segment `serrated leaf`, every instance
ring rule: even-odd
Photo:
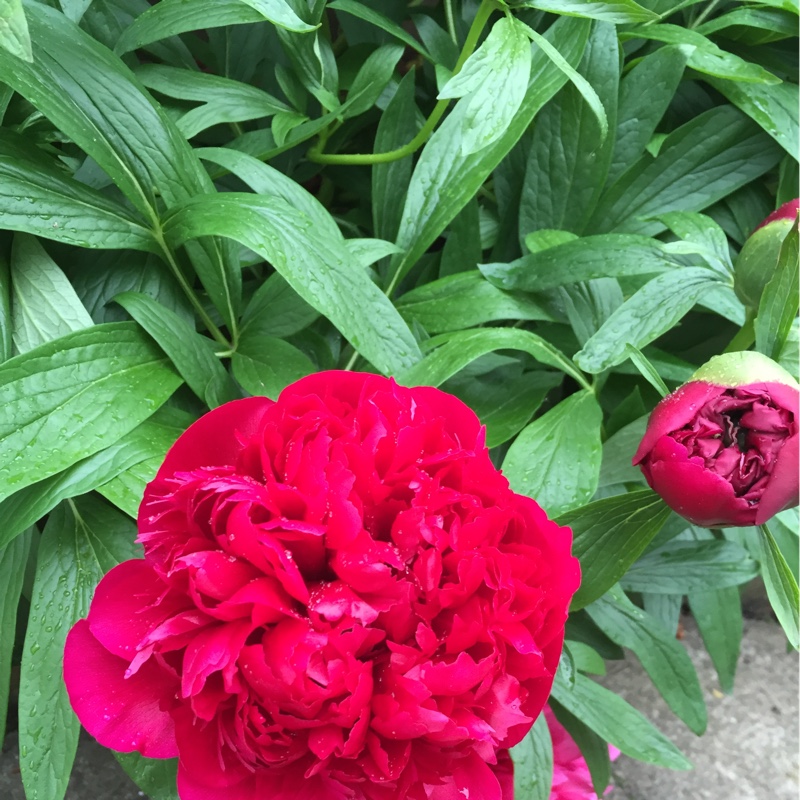
[[[660,621],[631,603],[621,590],[613,589],[587,607],[586,611],[598,627],[613,641],[634,653],[670,708],[696,735],[702,735],[707,725],[707,714],[702,691],[695,668],[685,649],[675,637]]]
[[[62,800],[77,746],[80,725],[71,708],[62,677],[63,650],[67,632],[73,623],[87,614],[93,591],[104,573],[123,560],[139,556],[134,524],[102,501],[89,497],[74,501],[65,501],[50,516],[41,538],[21,667],[19,706],[20,765],[26,796]]]
[[[361,269],[352,269],[351,257],[341,242],[325,236],[316,230],[311,219],[280,198],[233,193],[223,195],[198,197],[164,219],[164,233],[178,243],[209,233],[233,238],[263,256],[309,304],[328,317],[360,354],[385,374],[399,373],[421,359],[419,348],[405,323],[387,298]]]
[[[582,608],[600,597],[622,577],[660,530],[671,512],[658,495],[648,489],[596,501],[561,516],[556,521],[573,529],[573,553],[581,561],[582,583],[572,601],[571,610]]]
[[[257,334],[251,335],[244,334],[232,359],[232,368],[234,376],[246,391],[253,395],[263,395],[274,400],[287,385],[315,371],[315,366],[305,354],[293,345],[281,339]]]
[[[585,388],[589,388],[584,377],[559,350],[542,338],[527,331],[503,328],[487,328],[441,335],[431,342],[436,348],[417,364],[408,370],[395,376],[399,382],[409,386],[422,385],[438,386],[477,358],[493,351],[504,349],[520,350],[527,353],[540,363],[559,369],[572,377]]]
[[[169,309],[146,295],[134,292],[124,292],[114,298],[155,341],[168,357],[188,386],[209,408],[213,408],[240,396],[235,385],[219,359],[211,350],[212,342],[197,332],[195,328]]]
[[[665,249],[663,243],[649,237],[627,234],[604,234],[596,236],[588,236],[573,240],[526,255],[508,264],[479,264],[480,272],[494,285],[507,290],[542,291],[566,284],[603,277],[617,277],[656,273],[676,268],[675,259]]]
[[[514,800],[548,800],[551,791],[553,768],[553,748],[550,734],[544,714],[541,713],[531,729],[522,740],[509,751],[514,765]]]
[[[158,248],[151,232],[140,217],[106,196],[72,179],[40,151],[11,131],[3,129],[0,133],[0,201],[3,211],[2,223],[4,228],[28,233],[82,247],[101,248],[129,248],[154,252]]]
[[[401,296],[396,305],[402,316],[410,322],[414,321],[422,325],[428,333],[433,334],[474,327],[489,322],[500,320],[553,320],[550,312],[532,296],[527,296],[521,292],[507,293],[488,282],[476,269],[442,278],[422,285]]]
[[[571,689],[558,674],[553,685],[553,697],[563,706],[602,738],[617,747],[624,753],[641,761],[679,770],[691,769],[691,765],[681,752],[639,712],[618,695],[578,673]]]
[[[736,543],[729,541],[687,541],[675,540],[645,555],[629,568],[620,581],[625,590],[655,593],[681,594],[740,585],[752,579],[758,572],[756,563],[749,558],[746,550]]]
[[[533,498],[553,517],[586,503],[596,491],[602,454],[600,438],[602,412],[593,394],[584,390],[567,398],[526,427],[513,442],[504,459],[502,469],[513,490]]]
[[[626,347],[630,344],[639,347],[648,344],[673,327],[695,304],[702,295],[716,280],[715,273],[703,268],[686,268],[666,273],[651,280],[613,313],[597,332],[574,357],[575,363],[582,369],[591,373],[597,373],[623,362],[627,357]]]
[[[64,274],[34,237],[19,234],[14,237],[11,255],[11,275],[13,291],[12,319],[14,344],[18,352],[23,353],[39,345],[71,332],[93,326],[93,321]]]
[[[18,536],[7,545],[0,547],[0,628],[3,632],[0,642],[0,739],[4,739],[6,730],[6,717],[9,704],[9,693],[13,651],[16,636],[18,603],[21,596],[33,531],[29,529],[22,535]]]
[[[531,47],[522,25],[512,18],[503,17],[495,23],[483,44],[467,59],[459,73],[450,80],[439,93],[439,99],[464,97],[466,106],[462,120],[461,150],[465,156],[486,148],[504,134],[520,107],[526,94],[531,67]]]
[[[779,356],[787,339],[798,310],[798,293],[800,289],[800,258],[799,254],[800,242],[796,223],[788,233],[781,246],[775,271],[766,286],[759,302],[758,312],[755,322],[756,347],[758,351],[774,359]]]
[[[151,415],[176,389],[181,381],[156,346],[132,323],[110,323],[75,332],[16,357],[0,366],[0,500],[26,486],[48,477],[111,445]]]

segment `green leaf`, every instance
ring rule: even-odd
[[[11,296],[11,289],[10,266],[4,253],[0,253],[0,364],[11,357],[13,348],[12,335]]]
[[[597,2],[593,0],[525,0],[522,6],[562,15],[582,17],[616,23],[627,23],[648,22],[658,19],[659,15],[631,0],[610,0],[606,2]]]
[[[420,323],[428,333],[433,334],[474,327],[497,320],[553,320],[551,313],[531,296],[527,296],[520,292],[507,293],[488,282],[476,269],[442,278],[422,285],[401,296],[396,304],[398,310],[407,321]]]
[[[437,347],[415,366],[396,376],[399,382],[409,386],[422,385],[438,386],[473,361],[481,356],[496,350],[507,349],[520,350],[527,353],[540,363],[559,369],[572,377],[585,388],[589,388],[583,376],[560,351],[542,338],[527,331],[504,328],[487,328],[442,335],[430,342]]]
[[[73,21],[77,23],[79,22],[88,8],[91,4],[93,0],[59,0],[61,8],[66,16]]]
[[[618,277],[662,272],[667,269],[675,269],[677,265],[666,249],[664,244],[650,237],[627,234],[605,234],[575,239],[522,257],[508,264],[484,264],[479,267],[482,274],[494,285],[507,290],[542,291],[566,284],[603,277]]]
[[[601,458],[600,428],[602,421],[602,412],[593,394],[584,390],[567,398],[525,428],[516,438],[509,449],[502,464],[503,471],[514,491],[536,499],[551,518],[588,502],[597,488]]]
[[[607,673],[604,659],[594,648],[584,642],[573,640],[565,640],[565,644],[572,656],[577,669],[582,672],[603,676]]]
[[[730,80],[774,84],[779,83],[780,79],[757,64],[745,60],[729,52],[723,50],[700,33],[681,26],[663,23],[658,25],[630,29],[620,33],[620,38],[624,41],[635,38],[645,38],[676,45],[687,45],[695,48],[689,56],[688,65],[699,72],[713,76]]]
[[[389,300],[362,270],[351,265],[351,258],[343,244],[317,231],[312,220],[280,198],[234,193],[222,195],[197,197],[164,219],[164,233],[178,243],[203,235],[213,234],[234,239],[267,259],[301,297],[331,321],[363,357],[385,374],[399,373],[422,358],[418,346],[407,326]]]
[[[551,701],[550,706],[558,722],[562,725],[578,747],[582,756],[588,767],[595,796],[600,797],[604,796],[611,777],[610,768],[610,756],[608,743],[595,733],[580,720],[561,706],[556,701]],[[565,647],[565,652],[570,652]]]
[[[25,13],[21,0],[0,0],[0,49],[6,50],[13,56],[29,62],[33,60],[31,49],[31,42]]]
[[[155,458],[163,459],[166,452],[187,425],[177,428],[162,419],[163,415],[158,411],[154,416],[144,422],[117,442],[57,474],[18,491],[0,503],[0,516],[4,521],[0,537],[0,547],[4,546],[29,526],[44,516],[62,500],[88,493],[100,485],[112,480],[118,475],[145,460]]]
[[[346,118],[357,116],[366,112],[372,108],[378,100],[391,80],[396,66],[403,54],[404,48],[395,44],[388,44],[380,47],[368,56],[356,75],[348,93],[349,104],[343,115]]]
[[[64,643],[69,629],[79,618],[86,616],[94,589],[104,573],[121,561],[139,556],[134,524],[102,501],[88,497],[73,501],[65,501],[51,513],[41,538],[21,667],[19,706],[20,766],[26,796],[62,800],[77,747],[80,724],[72,711],[62,677]]]
[[[800,267],[798,227],[794,224],[781,246],[775,271],[766,286],[759,302],[758,312],[755,323],[756,350],[774,359],[778,357],[786,342],[794,320],[798,312],[798,293],[800,289],[800,277],[798,273]]]
[[[466,98],[462,104],[466,104],[462,120],[461,151],[466,156],[486,148],[504,134],[522,104],[526,93],[531,67],[531,48],[523,26],[513,18],[503,17],[495,23],[483,44],[467,59],[462,68],[439,92],[438,98]]]
[[[653,341],[670,329],[688,312],[715,281],[715,273],[703,268],[686,268],[663,274],[648,282],[613,313],[597,332],[573,358],[581,369],[591,373],[599,373],[624,361],[628,356],[626,346],[631,344],[639,348]]]
[[[285,0],[240,0],[257,11],[267,20],[280,27],[290,31],[303,33],[315,30],[317,26],[309,25],[297,16],[290,3]]]
[[[798,109],[799,102],[797,85],[785,82],[776,85],[738,82],[709,78],[708,82],[731,102],[754,120],[794,158],[797,154],[797,142],[800,137],[800,123]]]
[[[682,594],[739,585],[748,582],[758,573],[757,566],[740,545],[730,541],[678,541],[670,542],[644,556],[632,565],[621,580],[622,586],[627,590],[654,593]]]
[[[94,159],[157,231],[162,200],[169,208],[191,196],[214,191],[213,184],[183,135],[147,93],[120,59],[59,12],[37,2],[26,7],[33,45],[34,62],[28,65],[0,52],[0,78],[21,94],[73,141]],[[188,251],[196,272],[226,323],[234,332],[241,291],[241,272],[238,264],[214,240],[205,240]]]
[[[358,239],[349,239],[345,240],[345,246],[352,257],[357,264],[366,269],[380,260],[399,251],[396,245],[392,243],[381,239],[365,238]]]
[[[796,649],[800,646],[799,614],[800,600],[797,581],[788,566],[772,534],[766,525],[759,525],[761,554],[761,572],[771,605],[792,647]]]
[[[219,359],[212,351],[213,343],[175,313],[146,295],[135,292],[124,292],[114,298],[155,341],[168,357],[191,390],[212,409],[239,396],[239,392]]]
[[[654,218],[670,210],[700,211],[765,173],[777,163],[781,154],[780,148],[754,123],[738,110],[730,106],[719,106],[706,111],[666,136],[656,159],[646,154],[633,164],[602,196],[589,225],[595,233],[611,231],[652,235],[664,229],[664,224]]]
[[[281,112],[287,112],[291,110],[286,104],[262,90],[242,82],[219,76],[157,64],[146,64],[136,71],[136,77],[146,86],[170,97],[203,102],[203,104],[187,112],[177,120],[177,126],[188,140],[213,125],[266,118]]]
[[[648,414],[631,422],[618,430],[603,443],[603,459],[600,472],[599,487],[603,488],[617,484],[638,482],[644,483],[644,478],[639,468],[632,466],[631,461],[647,427]]]
[[[519,227],[521,236],[538,229],[558,229],[582,233],[605,184],[614,145],[614,136],[601,137],[598,121],[577,89],[569,84],[541,111],[534,129],[519,206]],[[609,23],[595,23],[578,71],[590,81],[607,113],[613,131],[616,125],[620,64],[616,29]]]
[[[297,294],[280,274],[276,273],[266,280],[253,295],[242,318],[242,336],[255,334],[283,338],[296,334],[319,318],[319,313]]]
[[[521,741],[509,751],[514,765],[514,800],[546,800],[550,797],[553,769],[553,753],[552,742],[546,719],[542,712],[531,729]]]
[[[367,22],[383,30],[419,53],[431,62],[433,59],[420,42],[408,33],[400,26],[379,12],[355,0],[336,0],[327,4],[327,8],[354,16]]]
[[[39,345],[71,332],[92,326],[93,322],[65,275],[34,237],[19,234],[14,237],[11,258],[13,341],[18,352],[23,353]]]
[[[625,754],[644,762],[679,770],[691,769],[691,765],[679,750],[639,712],[619,696],[579,673],[575,677],[574,685],[570,688],[558,673],[553,686],[553,698],[601,737],[615,746]]]
[[[262,22],[268,18],[261,7],[243,0],[192,0],[191,4],[180,0],[163,0],[137,17],[133,23],[123,32],[116,44],[115,51],[122,54],[175,35],[191,31],[233,25]],[[294,30],[301,31],[314,30],[314,26],[308,26],[291,11],[291,16],[284,19],[294,18]],[[279,5],[288,8],[284,2]]]
[[[648,489],[596,501],[558,517],[558,523],[573,528],[573,553],[581,561],[582,583],[572,601],[571,610],[577,610],[598,599],[620,579],[646,548],[663,526],[671,512],[658,495]]]
[[[698,213],[682,211],[675,211],[660,215],[660,219],[677,236],[682,240],[682,244],[692,245],[708,265],[727,278],[733,274],[733,268],[727,236],[721,227],[710,217]],[[666,247],[671,248],[671,252],[680,253],[681,249],[677,248],[677,243],[672,243]]]
[[[663,380],[654,367],[639,349],[629,344],[625,347],[627,355],[645,379],[658,391],[662,398],[667,396],[670,392]]]
[[[115,752],[114,756],[129,776],[150,800],[179,800],[176,783],[178,759],[151,759],[141,756],[138,752],[126,753]]]
[[[33,531],[29,529],[25,534],[17,537],[4,547],[0,547],[0,628],[3,632],[0,642],[0,739],[5,739],[7,710],[9,706],[9,693],[13,651],[17,626],[17,611],[27,565]]]
[[[619,101],[617,116],[617,126],[613,154],[608,176],[609,182],[613,182],[643,154],[665,112],[672,101],[682,77],[691,48],[678,45],[663,47],[634,64],[620,82]]]
[[[274,400],[287,385],[315,371],[315,366],[305,354],[297,348],[284,340],[258,334],[248,334],[246,330],[232,358],[233,375],[245,390],[253,395],[264,395]]]
[[[392,240],[396,238],[413,165],[413,158],[410,154],[405,158],[382,164],[374,164],[372,168],[372,204],[373,224],[375,235],[381,238]],[[380,119],[375,136],[374,150],[378,153],[387,152],[402,147],[412,140],[421,127],[420,116],[415,100],[415,71],[410,71],[403,78]]]
[[[114,443],[148,417],[167,400],[181,382],[154,343],[132,323],[111,323],[75,332],[16,357],[0,366],[0,499],[23,487],[54,474]]]
[[[702,735],[707,726],[707,714],[702,691],[696,671],[686,651],[672,632],[656,619],[631,603],[621,590],[613,589],[586,608],[587,612],[594,622],[611,640],[633,652],[671,709],[696,735]]]
[[[3,210],[2,224],[5,229],[20,231],[82,247],[99,248],[130,248],[138,250],[155,251],[156,245],[153,236],[141,219],[123,206],[95,190],[72,179],[41,151],[10,130],[1,129],[0,134],[0,204]]]
[[[717,673],[722,691],[728,694],[733,692],[736,669],[739,658],[743,628],[742,607],[738,587],[728,587],[721,589],[691,592],[688,596],[688,602],[706,648]]]
[[[395,277],[394,284],[405,275],[457,214],[477,192],[489,175],[521,137],[536,114],[566,82],[566,75],[538,48],[533,55],[528,89],[521,107],[506,132],[490,146],[476,153],[464,155],[461,150],[461,135],[464,104],[459,102],[424,147],[414,170],[406,199],[396,242],[405,252],[392,260],[391,270]],[[590,26],[589,21],[562,17],[547,30],[547,37],[570,63],[577,63],[581,58]]]

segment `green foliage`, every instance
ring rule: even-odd
[[[706,726],[697,674],[673,631],[686,596],[724,691],[732,691],[743,625],[737,587],[760,573],[791,645],[798,646],[796,518],[782,514],[760,531],[699,532],[670,512],[630,463],[654,403],[719,351],[755,347],[797,373],[797,231],[786,238],[757,308],[745,309],[734,293],[732,263],[754,226],[797,192],[797,6],[792,2],[668,3],[661,0],[444,0],[438,3],[266,0],[0,1],[0,586],[0,733],[9,705],[18,707],[22,773],[28,798],[62,800],[79,732],[60,678],[66,630],[86,611],[95,584],[118,560],[135,556],[133,522],[143,491],[175,439],[201,413],[231,399],[257,393],[275,398],[288,383],[320,369],[357,369],[391,375],[404,385],[437,385],[468,402],[487,427],[487,444],[512,485],[572,529],[583,578],[572,607],[568,646],[554,689],[554,708],[583,751],[599,795],[608,781],[607,740],[635,758],[682,770],[687,760],[640,713],[587,676],[605,672],[604,659],[634,652],[673,711],[696,733]],[[516,800],[547,800],[553,754],[542,717],[514,751]],[[158,800],[175,799],[175,763],[150,762],[134,754],[119,759],[142,790]],[[15,641],[23,642],[19,698],[8,695]]]

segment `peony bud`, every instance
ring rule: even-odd
[[[796,222],[800,198],[783,204],[779,209],[768,216],[756,229],[745,243],[736,260],[735,267],[735,292],[742,302],[753,309],[757,308],[764,288],[774,273],[783,240]]]
[[[632,462],[640,466],[650,487],[658,493],[671,508],[695,524],[707,527],[759,525],[780,511],[798,504],[798,432],[800,420],[800,386],[788,372],[766,356],[753,352],[735,352],[714,357],[694,374],[691,380],[659,403],[651,414],[645,434]]]

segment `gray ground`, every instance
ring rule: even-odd
[[[734,696],[721,696],[714,672],[691,619],[685,619],[685,643],[696,664],[710,713],[707,735],[697,738],[669,711],[634,658],[613,665],[604,682],[643,711],[682,748],[697,768],[691,772],[671,772],[621,757],[614,767],[616,788],[606,800],[798,800],[800,785],[798,768],[798,654],[787,654],[781,629],[772,620],[747,619]],[[66,800],[141,800],[141,795],[111,756],[87,737],[82,740]],[[0,759],[0,800],[24,800],[17,762],[17,747],[13,733],[7,737]]]

